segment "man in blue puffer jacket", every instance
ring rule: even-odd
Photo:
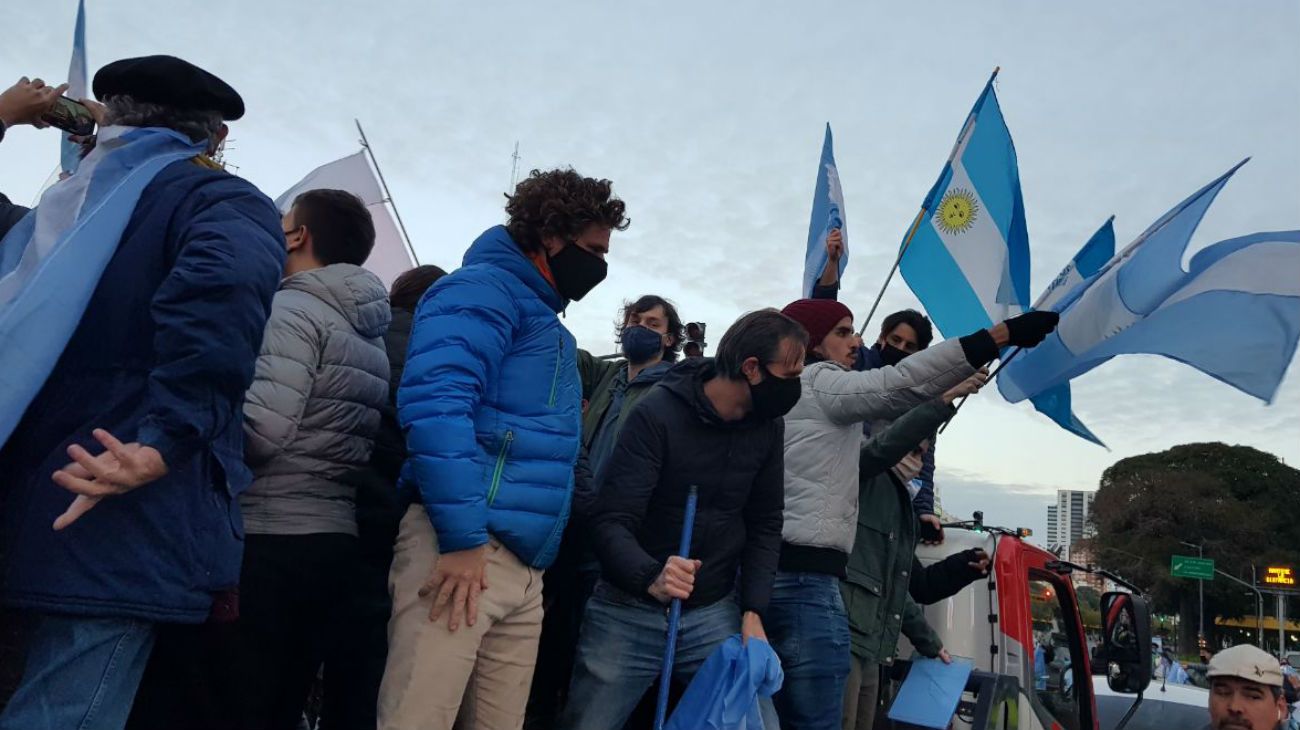
[[[412,503],[400,525],[390,576],[393,600],[388,659],[380,694],[379,727],[450,729],[457,720],[483,730],[518,728],[522,723],[536,654],[542,616],[542,571],[554,560],[569,512],[581,432],[581,397],[574,340],[557,315],[604,279],[611,230],[627,228],[623,202],[612,196],[610,181],[582,177],[571,169],[532,173],[507,199],[508,224],[488,229],[471,246],[460,269],[438,281],[422,298],[415,317],[404,375],[398,393],[398,417],[407,435],[408,455],[401,482]]]

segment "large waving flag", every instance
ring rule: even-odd
[[[826,127],[823,147],[817,174],[808,236],[803,283],[803,296],[808,299],[828,262],[826,246],[827,237],[832,229],[840,229],[844,245],[844,251],[838,263],[838,274],[842,277],[848,263],[848,247],[842,188],[833,154],[832,134],[829,122]]]
[[[903,276],[945,338],[959,336],[988,326],[1028,309],[1030,254],[1015,148],[1001,112],[993,86],[996,70],[969,114],[952,153],[936,183],[926,198],[909,239],[904,241],[900,267]]]
[[[364,266],[378,276],[389,287],[396,277],[417,264],[414,254],[395,221],[393,213],[388,206],[390,202],[367,158],[365,149],[317,168],[275,200],[277,208],[284,214],[288,211],[297,195],[309,190],[325,188],[345,190],[356,195],[365,203],[373,219],[376,235],[374,247]]]
[[[1112,215],[1070,261],[1034,304],[1036,310],[1050,309],[1089,277],[1095,274],[1114,256],[1115,242]],[[1098,445],[1105,446],[1073,413],[1071,388],[1068,382],[1056,385],[1030,398],[1036,410],[1050,418],[1064,429]],[[1000,390],[1004,381],[998,380]]]
[[[1262,400],[1271,401],[1296,350],[1300,332],[1300,231],[1261,233],[1217,243],[1199,251],[1184,271],[1181,262],[1187,243],[1211,201],[1237,168],[1233,168],[1164,216],[1159,222],[1056,305],[1063,316],[1059,328],[1041,345],[1008,365],[999,385],[1004,395],[1013,402],[1037,395],[1121,354],[1158,354],[1180,361]]]
[[[84,0],[79,0],[74,32],[73,47],[67,81],[69,87],[65,93],[69,99],[83,99],[89,97],[88,86],[88,73],[85,43],[85,15]],[[82,149],[80,145],[67,140],[65,136],[61,143],[60,154],[60,164],[63,173],[70,174],[76,171],[79,164]]]

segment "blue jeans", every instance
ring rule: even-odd
[[[772,716],[773,705],[782,730],[839,730],[845,689],[850,668],[850,635],[847,616],[836,575],[778,572],[769,606],[764,616],[764,627],[771,643],[780,658],[785,677],[782,687],[772,698],[772,704],[763,703],[765,726],[775,727]]]
[[[667,610],[636,598],[602,581],[598,584],[588,604],[582,626],[569,696],[559,724],[560,728],[576,730],[620,730],[654,680],[660,675],[666,642]],[[731,596],[710,605],[683,610],[679,625],[673,677],[686,684],[713,651],[724,641],[740,629],[739,606]]]
[[[43,615],[30,637],[24,674],[16,691],[0,718],[0,730],[121,730],[126,722],[155,637],[155,624],[139,620]]]

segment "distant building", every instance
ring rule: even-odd
[[[1066,490],[1058,490],[1056,504],[1047,506],[1047,544],[1049,550],[1059,551],[1062,558],[1072,560],[1071,551],[1074,546],[1085,538],[1091,536],[1091,528],[1088,522],[1096,491]]]

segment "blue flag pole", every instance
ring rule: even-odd
[[[933,188],[924,201],[909,230],[881,289],[866,316],[862,321],[857,335],[863,336],[888,287],[901,264],[902,260],[922,222],[929,213],[933,202],[934,190]],[[1000,71],[999,65],[993,71],[973,110],[969,115],[945,164],[945,170],[951,165],[962,145],[962,142],[970,132],[980,104]],[[940,181],[944,178],[941,174]]]
[[[665,724],[678,630],[683,602],[679,599],[672,599],[670,606],[666,645],[661,673],[654,728],[658,730],[662,730]],[[698,488],[694,485],[690,487],[685,509],[683,529],[678,554],[683,558],[689,558],[689,554],[698,497]]]

